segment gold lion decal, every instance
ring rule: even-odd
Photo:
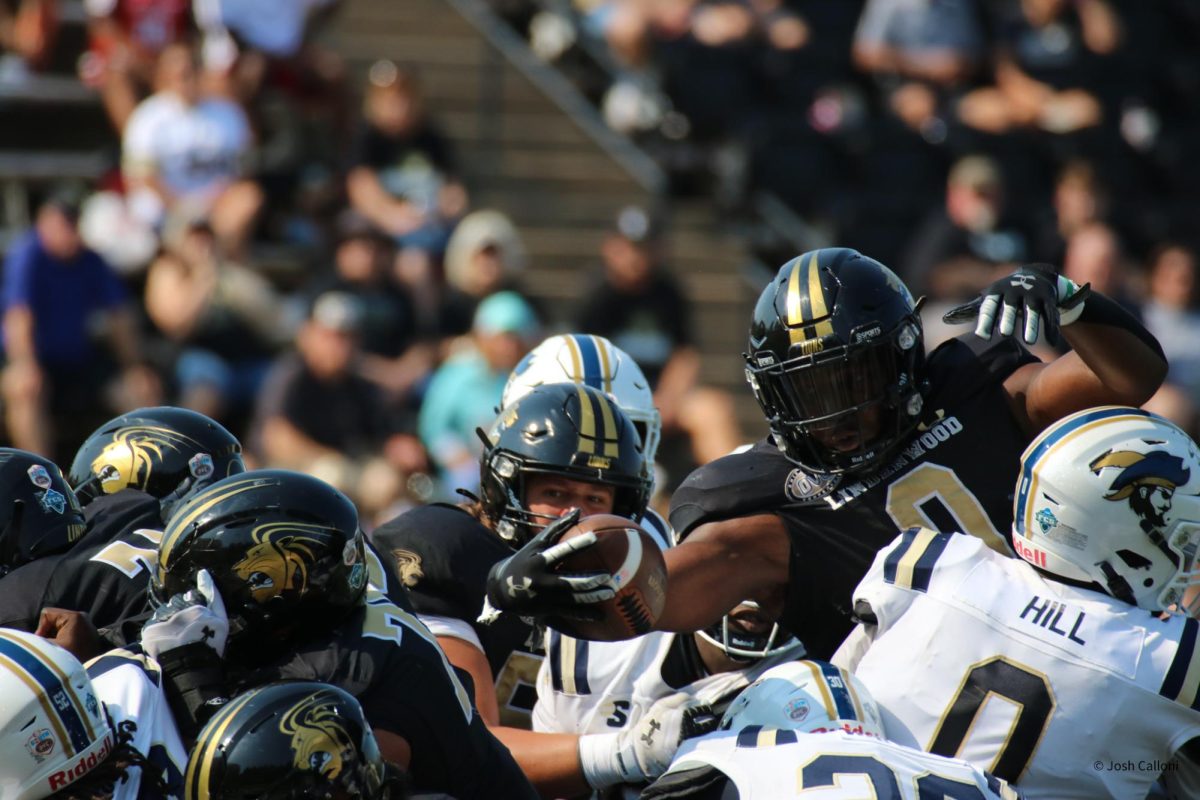
[[[167,428],[150,426],[131,426],[118,430],[111,441],[92,462],[91,471],[98,479],[103,493],[111,494],[127,487],[144,489],[149,481],[155,464],[161,461],[166,450],[181,452],[185,449],[198,449],[201,445],[190,438]]]
[[[355,757],[356,750],[353,740],[345,728],[335,705],[328,697],[322,698],[320,692],[316,692],[302,700],[285,714],[279,725],[280,732],[291,737],[290,745],[294,752],[293,766],[297,769],[316,772],[326,779],[336,779]]]
[[[396,548],[392,551],[396,565],[396,570],[402,584],[409,588],[415,587],[424,576],[421,556],[414,552],[409,550]]]
[[[257,527],[252,532],[254,544],[242,559],[233,565],[234,572],[248,584],[255,601],[260,603],[289,590],[303,594],[308,588],[309,568],[317,560],[316,548],[322,545],[322,540],[313,534],[331,529],[323,526],[292,522],[276,522]]]

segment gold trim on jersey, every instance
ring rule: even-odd
[[[1140,422],[1145,420],[1145,415],[1128,415],[1110,416],[1091,421],[1068,433],[1048,448],[1031,468],[1030,484],[1025,503],[1024,535],[1027,539],[1032,538],[1035,521],[1034,517],[1040,469],[1051,455],[1086,432],[1098,427],[1121,421],[1131,421]],[[1039,444],[1042,436],[1026,447],[1026,454]]]
[[[924,556],[930,545],[938,535],[935,531],[922,527],[913,539],[902,558],[897,563],[894,585],[900,588],[911,590],[913,587],[914,571],[918,561]]]
[[[577,641],[572,637],[563,635],[560,640],[559,655],[560,669],[564,693],[570,695],[578,694],[575,678],[575,671],[577,656]]]
[[[933,752],[933,745],[939,738],[943,727],[950,713],[955,707],[974,671],[994,662],[1003,662],[1024,672],[1041,678],[1050,697],[1052,716],[1057,705],[1052,686],[1046,673],[1014,659],[1002,655],[998,655],[971,664],[966,667],[959,685],[947,703],[929,739],[923,749],[927,752]],[[958,745],[953,757],[962,758],[961,753],[969,741],[974,728],[992,696],[998,697],[1017,708],[1003,742],[997,749],[993,760],[986,769],[990,772],[994,771],[1007,750],[1014,732],[1025,710],[1025,704],[1016,699],[989,689],[977,706],[971,721]],[[1043,739],[1049,726],[1049,716],[1030,751],[1031,755],[1022,772],[1027,770]]]

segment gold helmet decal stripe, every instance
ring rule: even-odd
[[[593,335],[591,338],[600,358],[602,375],[604,383],[604,390],[607,394],[612,392],[612,366],[609,360],[608,351],[599,338]]]
[[[613,413],[611,400],[605,395],[596,396],[595,401],[600,408],[603,425],[604,455],[615,458],[619,457],[620,453],[619,449],[618,428]]]
[[[790,344],[797,344],[805,339],[802,326],[804,319],[801,308],[800,285],[800,265],[797,259],[793,264],[788,280],[788,286],[786,299],[787,324],[789,331]]]
[[[174,545],[199,517],[210,508],[224,500],[268,483],[253,477],[233,482],[226,486],[210,488],[191,500],[188,505],[196,504],[184,514],[177,513],[168,525],[163,535],[159,550],[158,566],[160,578],[167,570]]]
[[[833,333],[832,323],[828,318],[829,312],[823,286],[821,282],[817,252],[814,251],[806,267],[808,282],[808,296],[810,316],[809,320],[822,320],[816,323],[814,338],[821,339]]]
[[[573,336],[569,335],[565,337],[571,360],[571,368],[570,377],[572,382],[578,384],[583,382],[583,378],[582,357],[580,352],[578,343]]]
[[[197,743],[195,751],[189,761],[185,784],[190,789],[188,796],[197,800],[210,800],[209,785],[213,759],[223,740],[226,730],[235,718],[239,710],[255,696],[253,692],[247,692],[227,705],[212,721],[212,726],[207,736]]]
[[[581,417],[577,452],[595,454],[596,423],[594,410],[591,403],[591,399],[585,386],[580,383],[576,383],[576,389],[579,396],[580,413]]]
[[[813,675],[815,685],[819,688],[820,694],[829,720],[837,720],[839,717],[827,684],[820,667],[811,661],[804,661],[803,663],[809,668]]]

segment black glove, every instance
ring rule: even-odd
[[[1030,264],[995,282],[976,299],[956,307],[944,314],[943,321],[948,324],[959,324],[969,322],[977,318],[976,335],[990,340],[996,326],[996,320],[999,312],[999,333],[1004,336],[1014,335],[1018,313],[1024,316],[1023,341],[1030,346],[1037,341],[1040,328],[1044,327],[1047,341],[1052,344],[1058,343],[1058,328],[1074,322],[1082,312],[1083,304],[1090,291],[1090,283],[1080,287],[1046,264]]]
[[[556,573],[553,567],[569,555],[596,543],[596,534],[588,533],[555,545],[561,535],[577,524],[580,518],[580,511],[575,509],[551,523],[512,556],[494,565],[489,572],[484,613],[479,618],[479,622],[490,623],[503,611],[530,617],[554,616],[583,621],[595,621],[601,618],[600,610],[588,607],[615,596],[611,573],[606,572]]]

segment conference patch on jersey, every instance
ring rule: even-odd
[[[789,474],[785,482],[785,495],[791,500],[797,502],[823,498],[830,494],[837,485],[838,477],[834,476],[819,477],[807,474],[801,468],[795,468]]]

